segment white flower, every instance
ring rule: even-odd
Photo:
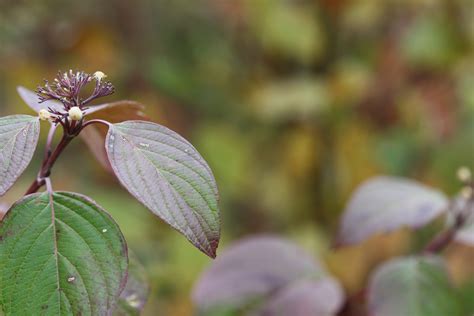
[[[82,110],[78,107],[73,107],[68,111],[69,117],[70,119],[74,121],[78,121],[82,119],[83,115]]]
[[[107,77],[107,75],[101,71],[96,71],[93,75],[93,76],[96,80],[100,82],[102,79]]]
[[[45,121],[50,120],[51,118],[51,113],[45,109],[41,109],[38,114],[38,115],[40,119],[40,120]]]

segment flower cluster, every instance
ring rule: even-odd
[[[52,83],[46,80],[44,86],[39,86],[36,91],[41,103],[50,100],[55,100],[60,101],[63,105],[63,109],[51,108],[40,113],[40,118],[45,119],[55,120],[68,117],[72,120],[76,121],[82,119],[82,114],[88,104],[98,98],[110,95],[114,92],[114,86],[109,82],[105,80],[106,76],[103,72],[98,71],[93,74],[89,74],[83,71],[75,71],[70,70],[67,72],[59,72]],[[87,97],[83,98],[81,91],[84,87],[95,80],[95,87],[91,94]]]
[[[112,94],[114,91],[114,87],[110,82],[103,80],[106,76],[103,72],[99,71],[91,75],[82,71],[73,72],[71,69],[69,72],[59,72],[53,83],[49,83],[49,81],[45,79],[45,85],[38,87],[37,92],[41,103],[48,100],[57,100],[63,103],[65,110],[68,110],[73,107],[78,107],[82,109],[86,105],[95,99]],[[85,99],[82,99],[80,95],[82,88],[92,81],[95,81],[95,88],[91,95]]]

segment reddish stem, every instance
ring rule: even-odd
[[[71,141],[74,137],[64,134],[61,140],[54,151],[50,155],[49,153],[51,149],[46,148],[48,158],[44,160],[42,166],[38,175],[37,179],[34,180],[25,194],[26,195],[34,193],[38,191],[45,183],[45,178],[49,177],[52,168],[60,155]],[[52,142],[52,139],[54,135],[54,131],[48,138],[48,143]]]
[[[469,214],[471,207],[474,202],[474,196],[467,200],[465,205],[465,209],[459,210],[455,217],[454,222],[449,228],[441,232],[432,239],[423,250],[422,252],[426,254],[431,253],[439,253],[449,245],[454,239],[458,230],[462,228],[469,216],[473,214]],[[454,207],[452,202],[449,211],[455,211]],[[469,186],[472,187],[472,184]]]
[[[93,119],[86,122],[82,125],[81,130],[90,125],[95,124],[102,124],[108,126],[106,127],[110,127],[112,124],[109,122],[104,120],[98,119]]]

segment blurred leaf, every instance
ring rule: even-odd
[[[226,250],[200,278],[193,289],[193,301],[202,312],[224,307],[242,308],[277,293],[274,303],[269,304],[268,308],[272,309],[282,301],[290,301],[294,291],[301,291],[300,286],[314,288],[324,285],[315,285],[322,281],[327,280],[328,276],[324,268],[315,260],[295,245],[283,239],[269,236],[262,236],[245,239]],[[333,301],[335,306],[340,299],[341,293],[331,286],[332,292],[326,292],[326,301]],[[282,290],[287,286],[299,280],[310,280],[310,285],[303,283],[294,289]],[[316,290],[315,295],[308,294],[315,299],[320,297]],[[282,297],[278,298],[278,293],[282,293]]]
[[[119,101],[93,106],[91,106],[85,110],[85,114],[88,115],[88,119],[101,119],[106,120],[112,123],[116,123],[121,122],[127,120],[146,120],[147,118],[143,112],[145,106],[137,102],[133,101],[125,100]]]
[[[287,57],[293,58],[303,63],[308,64],[321,58],[326,48],[326,40],[323,28],[315,12],[314,8],[305,7],[302,5],[296,5],[291,2],[281,1],[267,1],[256,2],[252,1],[246,1],[247,8],[252,19],[250,21],[255,29],[256,33],[264,48],[271,53]]]
[[[57,110],[62,110],[63,106],[61,102],[54,100],[48,100],[40,103],[39,100],[38,96],[35,92],[28,89],[22,86],[18,86],[17,91],[20,96],[23,100],[30,108],[36,112],[38,112],[42,109],[46,109],[51,108]]]
[[[73,193],[63,192],[48,193],[44,192],[26,196],[12,207],[4,218],[0,228],[0,254],[1,302],[4,312],[9,315],[70,314],[86,314],[105,315],[115,307],[118,296],[126,282],[127,256],[127,246],[118,226],[103,209],[87,197]]]
[[[257,87],[252,96],[252,101],[256,114],[263,119],[271,121],[288,121],[294,119],[308,120],[328,107],[330,95],[327,92],[327,88],[325,83],[319,79],[304,77],[300,78],[294,78],[283,81],[273,81]]]
[[[429,257],[414,257],[398,258],[390,261],[378,268],[370,280],[368,297],[369,311],[373,316],[397,316],[401,315],[420,316],[463,316],[461,305],[455,291],[451,286],[442,260],[436,257],[427,256]]]
[[[445,66],[452,62],[459,52],[459,41],[458,34],[449,20],[443,17],[434,15],[423,15],[416,17],[414,22],[410,25],[401,41],[401,47],[402,53],[414,66],[436,68]]]
[[[142,111],[145,109],[144,105],[134,101],[124,100],[90,107],[85,112],[88,120],[95,119],[100,119],[105,120],[111,123],[117,123],[129,120],[149,120]],[[107,128],[97,124],[89,125],[89,126],[81,131],[80,135],[82,139],[99,162],[107,171],[112,172],[112,169],[110,165],[104,145],[107,132]]]
[[[375,234],[389,232],[405,226],[416,228],[423,226],[444,212],[448,202],[442,193],[414,181],[393,177],[380,176],[371,179],[359,186],[348,203],[342,217],[338,238],[338,244],[347,245],[358,243]]]
[[[118,301],[118,306],[112,315],[119,316],[136,316],[140,315],[147,301],[150,290],[147,276],[145,270],[134,253],[129,250],[128,255],[129,258],[128,275],[126,286],[122,292]]]
[[[328,277],[324,277],[318,280],[301,280],[289,285],[276,293],[265,305],[262,310],[262,315],[278,315],[283,316],[288,315],[297,316],[320,315],[329,316],[336,315],[341,308],[344,302],[344,293],[339,283],[334,278]]]
[[[17,180],[29,164],[36,149],[40,132],[40,125],[38,117],[26,115],[11,115],[13,116],[0,117],[0,196],[3,196]]]
[[[455,240],[459,242],[467,245],[474,246],[474,201],[471,199],[466,199],[462,196],[458,196],[455,200],[453,204],[453,208],[447,215],[446,222],[448,227],[454,225],[455,219],[460,213],[467,218],[464,224],[461,228],[457,230]]]
[[[215,257],[220,235],[220,223],[218,205],[218,190],[212,172],[205,161],[191,144],[176,133],[163,126],[153,123],[141,121],[128,121],[111,125],[106,140],[107,153],[114,172],[124,187],[138,200],[146,206],[156,215],[184,235],[196,247],[211,257]]]

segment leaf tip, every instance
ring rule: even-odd
[[[217,255],[217,250],[219,243],[219,238],[212,240],[210,240],[209,245],[210,246],[206,249],[199,247],[199,249],[212,259],[216,259]]]

